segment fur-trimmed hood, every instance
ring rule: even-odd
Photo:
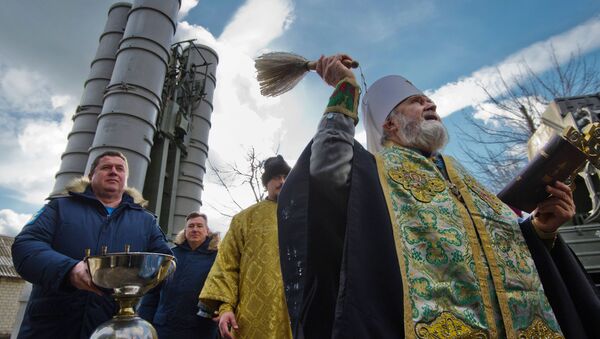
[[[210,232],[209,230],[208,236],[206,236],[210,238],[209,246],[208,244],[208,250],[212,251],[216,251],[220,242],[220,233],[216,232]],[[186,242],[185,233],[185,229],[182,229],[176,236],[174,240],[172,241],[177,245],[181,245]]]
[[[67,195],[71,192],[76,193],[83,193],[91,183],[88,177],[82,176],[74,179],[65,186],[65,190],[60,195]],[[134,202],[135,203],[145,208],[148,204],[148,201],[144,199],[141,193],[136,189],[132,187],[125,187],[125,193],[132,197]]]

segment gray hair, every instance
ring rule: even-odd
[[[208,229],[208,224],[207,215],[203,213],[195,211],[188,214],[185,219],[186,223],[191,219],[199,217],[204,219],[207,224],[206,226]],[[185,227],[179,232],[178,233],[173,241],[175,244],[180,245],[184,243],[187,240],[185,236]],[[210,230],[208,233],[210,234]]]

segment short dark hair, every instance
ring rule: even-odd
[[[124,154],[118,151],[110,150],[112,151],[106,151],[97,156],[93,161],[90,168],[89,175],[90,176],[93,174],[101,158],[108,156],[115,157],[119,157],[124,160],[127,170],[128,168],[128,163],[127,159]]]
[[[191,219],[194,218],[200,217],[204,219],[206,223],[208,222],[207,217],[207,215],[203,213],[197,212],[192,212],[188,214],[185,219],[186,222]]]

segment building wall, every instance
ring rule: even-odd
[[[19,278],[14,278],[0,277],[0,338],[9,338],[12,332],[16,315],[18,311],[19,305],[18,299],[26,282]]]

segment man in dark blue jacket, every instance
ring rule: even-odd
[[[138,309],[138,314],[143,318],[152,323],[156,329],[160,339],[213,339],[217,337],[217,323],[210,319],[210,314],[198,316],[198,297],[216,257],[219,240],[219,234],[209,232],[206,214],[194,212],[187,215],[185,228],[178,233],[174,241],[176,246],[172,249],[177,261],[177,269],[174,274],[163,282],[162,286],[144,296]]]
[[[110,151],[101,154],[93,161],[88,178],[78,179],[69,185],[64,195],[51,199],[25,226],[15,239],[12,249],[12,254],[15,268],[24,279],[32,283],[33,287],[20,330],[18,338],[88,338],[98,325],[110,319],[117,309],[113,299],[93,284],[86,264],[83,260],[86,249],[90,249],[92,255],[100,254],[102,247],[106,246],[108,252],[123,252],[126,245],[130,245],[130,251],[158,252],[172,254],[157,223],[156,217],[142,207],[145,203],[140,193],[134,189],[126,187],[128,172],[127,160],[122,153]]]

